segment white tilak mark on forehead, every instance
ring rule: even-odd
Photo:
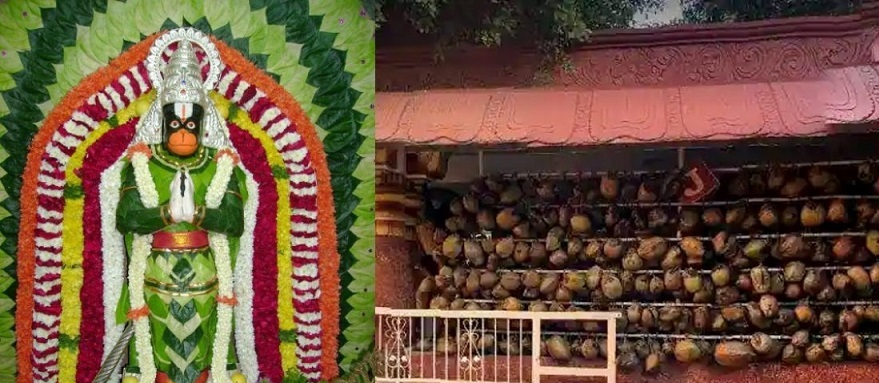
[[[174,104],[175,115],[179,117],[181,120],[185,120],[191,117],[193,113],[193,103],[178,102]]]

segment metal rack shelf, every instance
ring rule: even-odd
[[[521,300],[522,305],[527,305],[534,302],[541,302],[548,305],[555,303],[559,303],[566,306],[587,307],[614,307],[618,308],[631,306],[636,304],[645,307],[696,307],[719,308],[734,306],[745,306],[749,302],[739,302],[728,305],[720,305],[709,303],[669,302],[618,302],[600,303],[585,301],[581,301],[559,302],[547,300]],[[828,307],[845,307],[863,305],[879,305],[879,300],[839,301],[830,301],[826,302],[809,300],[802,300],[798,302],[778,302],[778,306],[794,307],[801,303],[806,303],[811,306]],[[472,303],[501,304],[499,300],[483,299],[466,299],[461,299],[467,303]]]
[[[864,237],[868,234],[860,231],[854,232],[847,231],[845,232],[819,232],[815,233],[803,232],[779,233],[771,234],[743,234],[731,235],[728,237],[738,240],[765,239],[779,239],[789,235],[796,235],[805,238],[826,238],[849,237]],[[637,242],[647,238],[651,238],[651,236],[639,237],[593,237],[582,235],[577,237],[586,243],[593,242],[602,242],[610,240],[616,240],[622,242]],[[682,236],[680,237],[661,237],[665,240],[671,242],[678,242],[685,238],[695,238],[702,241],[710,241],[714,238],[703,236]],[[545,238],[512,238],[517,242],[526,242],[530,243],[537,242],[546,242]],[[571,237],[562,238],[563,243]],[[474,238],[479,236],[477,234]]]
[[[610,207],[633,208],[676,207],[713,207],[734,206],[765,203],[784,203],[816,201],[837,200],[879,200],[879,195],[826,195],[818,196],[785,198],[781,197],[763,197],[745,198],[737,200],[715,201],[695,202],[691,203],[673,202],[625,202],[565,205],[574,208],[606,208]],[[564,204],[552,203],[541,204],[539,203],[532,206],[532,209],[559,207]]]

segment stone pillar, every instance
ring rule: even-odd
[[[376,237],[375,298],[377,307],[387,307],[397,309],[410,309],[415,307],[414,284],[414,266],[411,255],[411,242],[406,237],[413,238],[406,225],[409,220],[406,213],[406,197],[404,167],[397,148],[379,147],[376,150],[376,196],[375,229]]]

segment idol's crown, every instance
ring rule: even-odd
[[[164,78],[161,94],[159,96],[159,102],[164,105],[180,102],[185,102],[198,104],[204,106],[203,102],[206,95],[204,89],[202,81],[201,72],[195,52],[190,41],[184,39],[178,43],[178,49],[173,52],[167,65],[164,70],[162,78]]]

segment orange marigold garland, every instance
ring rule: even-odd
[[[19,285],[16,296],[16,329],[18,374],[16,382],[23,383],[34,382],[31,357],[33,352],[32,344],[34,299],[35,236],[38,200],[36,190],[41,161],[47,145],[59,127],[72,115],[75,110],[85,103],[88,97],[104,88],[115,79],[121,76],[145,57],[157,34],[146,38],[141,44],[137,44],[114,60],[114,65],[103,68],[85,78],[65,96],[46,118],[30,145],[23,177],[23,182],[21,190],[20,209],[21,213],[18,239],[17,270]]]

